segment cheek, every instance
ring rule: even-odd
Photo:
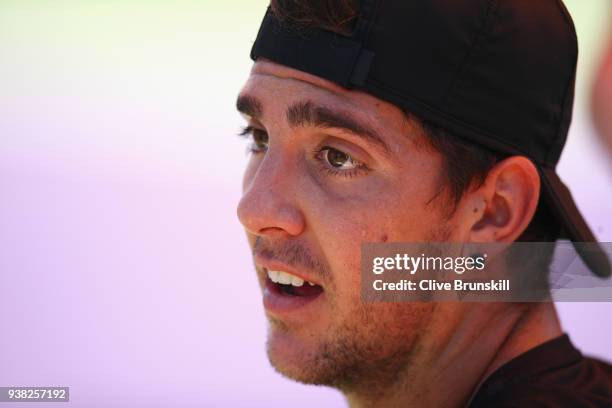
[[[359,255],[361,242],[392,242],[411,241],[416,242],[427,239],[429,231],[443,221],[441,213],[434,202],[427,204],[433,195],[423,190],[413,190],[414,194],[406,193],[400,193],[398,189],[390,187],[377,189],[373,188],[366,189],[364,194],[354,194],[346,198],[328,197],[318,202],[315,210],[311,212],[311,222],[314,231],[320,241],[325,244],[323,248],[329,249],[329,253],[344,254],[345,259],[351,253]]]
[[[360,294],[361,276],[361,242],[422,242],[430,239],[433,232],[444,222],[433,204],[426,205],[429,192],[424,190],[414,190],[414,194],[399,194],[396,189],[368,189],[364,195],[353,195],[346,199],[328,198],[319,201],[316,211],[312,211],[311,223],[313,232],[331,270],[335,287],[335,301],[340,302],[354,302],[355,296]]]
[[[325,179],[321,182],[311,174],[305,172],[306,177],[302,178],[300,200],[310,228],[311,238],[316,243],[331,269],[333,280],[338,283],[338,291],[359,292],[360,282],[361,242],[422,242],[428,240],[432,232],[444,221],[435,196],[439,189],[439,171],[440,161],[437,156],[412,155],[405,165],[383,173],[341,181],[334,179]]]

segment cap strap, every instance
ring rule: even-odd
[[[345,87],[362,85],[367,77],[372,62],[375,54],[364,49],[361,42],[354,38],[367,35],[366,25],[359,21],[354,36],[350,38],[322,29],[310,29],[303,31],[292,30],[282,25],[268,8],[250,55],[254,61],[259,57],[264,57],[280,64],[294,68],[334,82]]]

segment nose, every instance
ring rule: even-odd
[[[237,215],[247,232],[259,236],[273,236],[281,237],[298,236],[303,232],[305,225],[304,215],[298,205],[298,192],[299,186],[296,171],[291,169],[283,160],[267,155],[262,161],[253,176],[245,178],[243,194],[237,208]]]

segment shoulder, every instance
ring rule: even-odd
[[[578,408],[607,408],[612,407],[612,394],[610,394],[611,388],[608,388],[607,392],[600,393],[587,389],[582,389],[560,385],[555,386],[551,385],[535,384],[518,384],[497,393],[490,394],[483,398],[476,398],[470,406],[470,408],[482,408],[486,407],[505,408]],[[612,387],[611,381],[607,387]]]
[[[492,374],[481,386],[470,404],[470,408],[491,407],[509,408],[514,407],[583,407],[587,408],[612,407],[612,366],[602,361],[584,357],[571,343],[566,335],[533,349],[511,361]]]

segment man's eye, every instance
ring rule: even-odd
[[[250,137],[249,151],[256,153],[262,152],[268,149],[268,134],[263,130],[255,128],[251,126],[248,126],[243,128],[239,135],[241,136]]]
[[[348,178],[367,173],[369,169],[366,164],[356,160],[349,154],[337,149],[327,146],[321,148],[317,151],[315,156],[319,162],[322,170],[333,176],[339,176]]]
[[[353,159],[351,156],[339,150],[330,147],[326,147],[321,150],[322,157],[325,161],[327,163],[335,169],[342,170],[351,170],[359,168],[361,164]]]

